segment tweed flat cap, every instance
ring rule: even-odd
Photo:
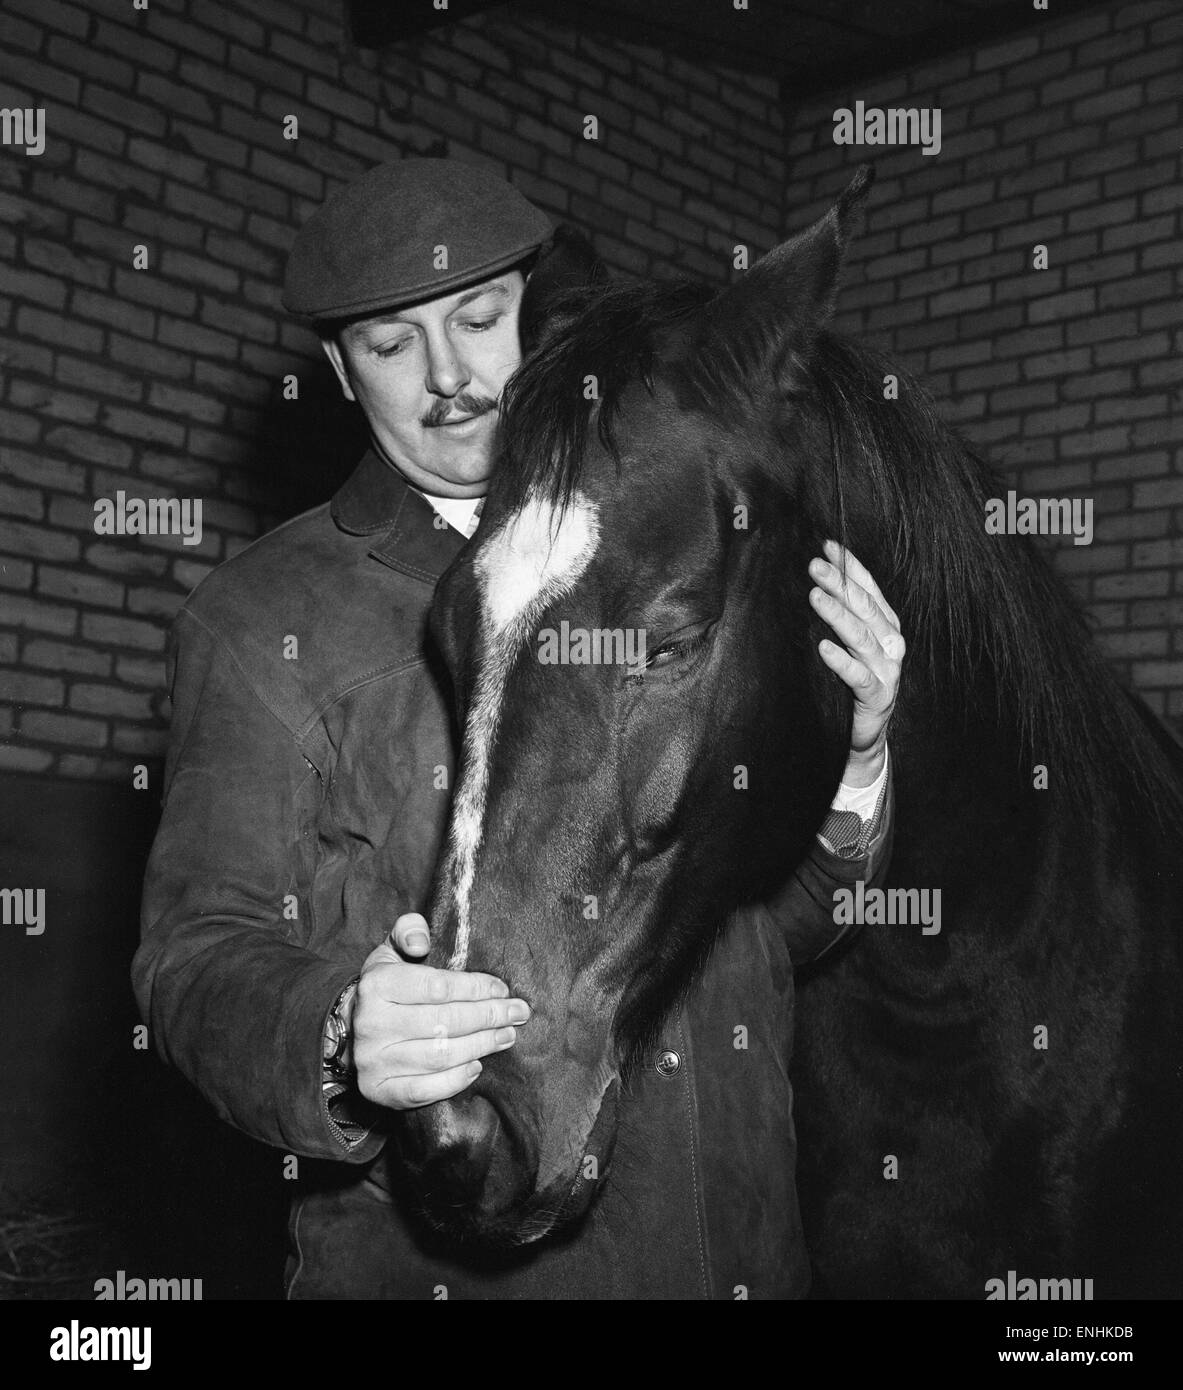
[[[551,235],[552,221],[500,177],[457,160],[409,159],[377,166],[333,196],[309,218],[296,237],[287,265],[282,304],[292,313],[315,321],[354,317],[446,294],[507,269],[536,250]],[[437,247],[446,247],[447,267],[436,269]]]

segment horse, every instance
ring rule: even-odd
[[[1183,842],[1183,748],[1112,675],[1075,604],[1027,536],[994,533],[983,520],[1004,484],[905,371],[829,328],[844,256],[871,182],[862,169],[829,212],[720,291],[682,281],[589,284],[530,307],[534,344],[502,399],[500,454],[480,529],[439,584],[431,625],[454,682],[463,752],[432,904],[433,964],[493,970],[553,1017],[488,1064],[470,1093],[409,1115],[402,1145],[430,1212],[478,1239],[533,1242],[580,1218],[592,1197],[579,1165],[610,1156],[619,1090],[639,1049],[692,986],[712,952],[727,952],[729,913],[772,889],[811,842],[840,780],[850,735],[851,697],[816,654],[823,627],[808,603],[807,561],[832,537],[861,557],[899,613],[909,649],[890,733],[897,824],[886,890],[940,892],[939,930],[869,923],[799,979],[795,1069],[801,1204],[817,1292],[827,1297],[982,1298],[1009,1278],[1091,1278],[1099,1298],[1183,1292],[1181,939]],[[647,634],[643,656],[626,666],[545,667],[535,644],[562,627]],[[574,926],[589,893],[612,918],[610,933]],[[755,772],[745,795],[734,791],[738,765]]]

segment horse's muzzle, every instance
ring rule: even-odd
[[[425,1218],[438,1231],[464,1243],[520,1247],[578,1220],[587,1211],[606,1178],[616,1138],[616,1104],[620,1084],[614,1080],[606,1091],[582,1155],[562,1173],[539,1188],[539,1149],[537,1138],[521,1126],[508,1123],[492,1099],[474,1091],[406,1115],[399,1131],[398,1150],[418,1193]]]

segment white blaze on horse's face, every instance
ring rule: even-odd
[[[548,604],[571,590],[595,554],[599,538],[598,510],[583,494],[576,492],[565,509],[533,496],[482,545],[474,564],[480,598],[483,651],[465,732],[465,763],[453,806],[448,859],[444,879],[453,894],[457,915],[457,934],[449,969],[466,969],[470,938],[470,901],[477,852],[483,837],[490,767],[506,682],[516,658]]]

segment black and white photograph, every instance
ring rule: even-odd
[[[1183,17],[1175,0],[3,0],[0,24],[0,963],[7,1064],[0,1072],[0,1305],[35,1366],[101,1360],[144,1371],[254,1364],[217,1346],[241,1322],[305,1367],[294,1318],[164,1305],[419,1301],[808,1302],[793,1344],[871,1368],[882,1329],[927,1329],[903,1366],[1153,1362],[1152,1329],[1183,1288]],[[932,1303],[956,1304],[958,1353],[933,1350]],[[315,1349],[343,1373],[360,1331]]]

